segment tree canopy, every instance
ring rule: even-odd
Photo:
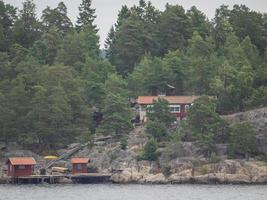
[[[80,5],[76,23],[71,22],[66,5],[62,1],[54,8],[48,7],[44,9],[39,19],[36,10],[36,6],[32,0],[23,1],[21,10],[0,0],[0,140],[7,143],[15,141],[30,148],[35,147],[40,150],[60,148],[72,141],[79,141],[84,135],[103,134],[125,135],[132,129],[131,118],[135,115],[130,108],[129,98],[135,98],[139,95],[156,95],[162,92],[168,95],[207,95],[213,98],[201,98],[191,109],[188,116],[188,124],[194,135],[200,141],[211,143],[219,138],[223,138],[222,122],[215,111],[221,114],[247,110],[255,107],[266,106],[267,92],[267,13],[256,12],[243,5],[236,5],[232,8],[221,6],[216,10],[214,19],[208,19],[206,15],[194,6],[188,10],[179,5],[167,4],[161,12],[151,2],[142,0],[136,5],[122,7],[106,39],[105,49],[100,49],[98,30],[95,22],[96,13],[91,0],[83,0]],[[146,129],[159,140],[167,134],[166,129],[172,121],[165,103],[160,101],[154,104],[155,111],[151,113],[151,124]],[[97,127],[93,115],[95,111],[103,114],[102,123]],[[153,154],[156,141],[150,143]],[[154,130],[157,124],[158,133]],[[211,99],[218,99],[215,103]],[[201,123],[195,119],[201,119]]]

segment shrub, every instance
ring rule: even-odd
[[[215,152],[211,153],[211,155],[209,159],[210,163],[218,163],[220,161],[220,157],[215,153],[213,153]]]
[[[140,160],[144,160],[155,161],[157,160],[159,155],[157,151],[157,143],[154,139],[150,139],[146,144],[143,151],[142,152],[138,157],[137,159]]]
[[[162,167],[162,172],[165,177],[169,177],[171,174],[171,167],[167,165]]]
[[[128,145],[128,142],[126,137],[123,137],[120,141],[120,146],[122,150],[126,150]]]
[[[230,141],[229,150],[228,148],[229,155],[234,157],[239,154],[240,155],[242,155],[246,157],[255,153],[256,153],[256,134],[254,128],[247,122],[241,122],[243,123],[238,123],[234,124],[231,128]]]
[[[190,109],[188,115],[187,125],[184,127],[187,127],[187,132],[192,132],[193,137],[197,140],[199,145],[204,151],[206,156],[210,157],[211,153],[215,151],[215,145],[216,141],[223,142],[227,140],[227,135],[228,125],[219,115],[216,111],[216,104],[213,99],[206,96],[202,96],[194,102],[194,105]]]
[[[162,141],[167,139],[168,135],[168,131],[166,127],[162,122],[158,121],[149,121],[146,127],[145,131],[148,136],[154,138],[157,142]]]

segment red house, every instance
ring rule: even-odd
[[[89,158],[73,158],[71,159],[72,167],[72,172],[73,174],[88,173],[87,165],[89,162]]]
[[[8,168],[7,175],[14,178],[14,177],[31,176],[34,170],[34,166],[36,165],[36,162],[34,158],[32,157],[12,157],[14,158],[9,158],[6,163],[8,166]]]
[[[176,116],[177,120],[180,120],[186,117],[187,112],[189,108],[195,100],[199,98],[199,96],[139,96],[137,100],[137,104],[139,105],[139,112],[140,118],[142,121],[146,121],[147,107],[153,106],[152,105],[154,100],[155,101],[159,99],[159,98],[167,100],[169,104],[170,112],[174,114]]]

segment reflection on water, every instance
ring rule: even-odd
[[[111,185],[0,185],[0,200],[78,200],[84,200],[88,199],[93,200],[215,200],[267,200],[267,186],[263,185],[255,186],[221,185],[211,185],[213,186],[205,185],[115,185],[109,184]]]

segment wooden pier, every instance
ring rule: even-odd
[[[55,184],[62,183],[63,178],[64,179],[69,179],[71,184],[72,183],[79,183],[88,184],[105,183],[110,182],[110,180],[111,174],[110,174],[89,173],[85,174],[65,175],[36,175],[21,177],[17,177],[11,178],[13,177],[8,178],[8,182],[10,183],[19,184],[43,184],[41,183]]]
[[[59,183],[62,178],[66,178],[66,176],[62,175],[31,175],[33,176],[17,177],[13,177],[8,179],[9,184],[10,183],[21,184],[36,184],[45,183],[52,184]]]

